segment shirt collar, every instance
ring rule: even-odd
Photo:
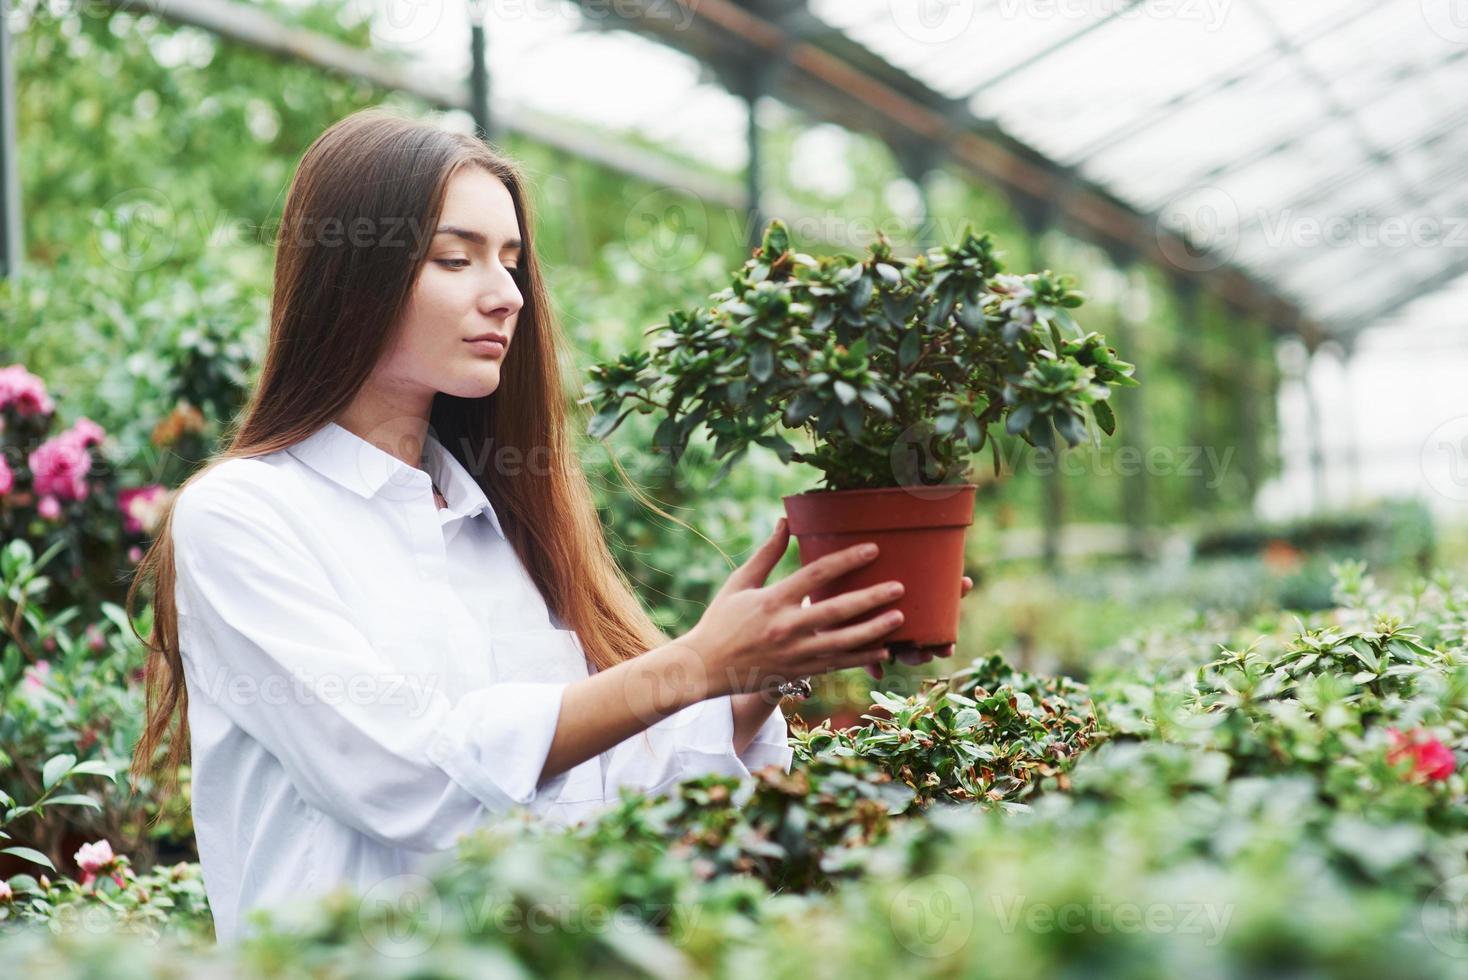
[[[365,498],[372,498],[380,494],[389,499],[404,501],[430,492],[430,477],[437,483],[450,510],[459,517],[473,517],[483,511],[498,534],[505,537],[497,515],[480,485],[454,456],[430,433],[425,436],[422,458],[423,469],[413,467],[332,420],[315,433],[286,449],[290,454],[325,477]]]

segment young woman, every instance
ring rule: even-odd
[[[217,456],[181,487],[133,586],[152,581],[155,614],[147,673],[149,718],[132,769],[168,780],[181,761],[191,761],[194,823],[206,887],[221,941],[248,929],[247,911],[346,884],[362,892],[444,850],[488,816],[520,805],[563,824],[592,814],[626,785],[651,792],[708,771],[742,775],[761,765],[791,766],[776,689],[785,680],[887,660],[881,641],[901,616],[856,619],[901,592],[896,582],[802,605],[814,586],[871,559],[855,546],[766,586],[790,539],[783,524],[727,581],[691,632],[672,640],[658,631],[615,564],[569,438],[559,366],[564,346],[540,277],[523,181],[511,163],[477,140],[371,108],[331,126],[305,153],[288,194],[277,241],[269,344],[257,386]]]

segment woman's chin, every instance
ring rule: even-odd
[[[448,385],[440,384],[440,391],[461,398],[482,398],[492,394],[498,389],[500,382],[500,370],[497,362],[488,362],[463,373]]]

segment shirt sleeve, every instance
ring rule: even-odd
[[[793,750],[789,743],[787,718],[778,702],[743,752],[738,753],[739,760],[750,770],[773,764],[779,766],[786,774],[792,770]],[[731,733],[733,728],[732,699],[729,703]]]
[[[731,697],[725,695],[697,702],[665,718],[609,750],[607,784],[609,794],[625,786],[655,797],[671,791],[678,783],[708,775],[748,778],[753,770],[773,763],[789,773],[793,759],[785,716],[777,704],[744,752],[736,752],[733,742],[734,721]]]
[[[191,699],[206,699],[274,756],[306,803],[385,844],[421,851],[445,850],[482,820],[486,810],[499,812],[560,790],[570,771],[538,782],[559,719],[564,683],[502,683],[466,692],[452,703],[438,684],[410,684],[403,670],[380,655],[333,587],[326,570],[261,489],[240,481],[202,478],[179,494],[171,520],[181,637]]]

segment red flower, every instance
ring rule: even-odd
[[[1391,744],[1387,756],[1388,762],[1394,764],[1405,758],[1411,758],[1413,767],[1410,777],[1415,781],[1445,780],[1455,771],[1456,761],[1451,749],[1423,728],[1417,728],[1407,735],[1395,728],[1387,728]]]

